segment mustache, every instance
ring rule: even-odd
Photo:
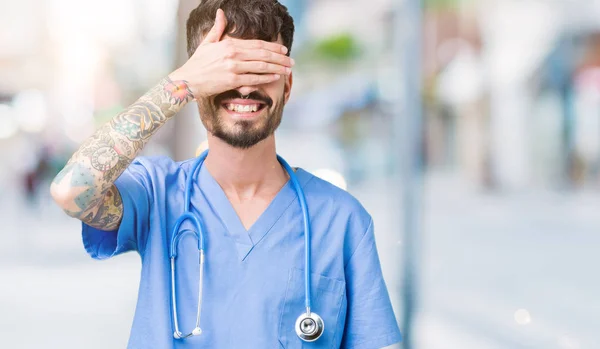
[[[235,90],[231,90],[220,94],[216,96],[214,100],[215,106],[219,107],[223,101],[231,99],[239,98],[243,98],[260,101],[264,103],[269,107],[272,107],[273,102],[271,98],[263,94],[258,91],[254,91],[250,93],[250,94],[246,96],[242,95],[239,91]]]

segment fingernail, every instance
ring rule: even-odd
[[[282,48],[282,52],[283,54],[287,54],[288,50],[287,47],[283,46]]]
[[[276,80],[280,78],[280,75],[278,74],[274,74],[274,79]]]
[[[291,64],[292,66],[295,65],[295,61],[292,57],[290,61],[291,61]]]
[[[291,73],[292,69],[288,67],[286,69],[286,73],[289,75]]]

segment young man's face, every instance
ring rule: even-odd
[[[252,86],[244,86],[213,96],[197,99],[201,119],[208,132],[221,139],[230,145],[237,148],[249,148],[273,134],[278,127],[282,119],[283,109],[289,98],[292,82],[292,76],[282,75],[279,79],[271,83]],[[276,42],[282,44],[280,37]]]

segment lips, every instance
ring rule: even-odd
[[[257,115],[268,105],[262,101],[253,99],[246,99],[236,98],[234,99],[229,99],[222,102],[221,106],[231,114],[244,117],[249,117]]]
[[[254,91],[245,96],[242,95],[239,91],[235,90],[231,90],[220,94],[216,96],[214,102],[216,106],[222,106],[228,109],[224,104],[231,104],[244,106],[257,104],[264,105],[271,107],[273,102],[271,98],[259,91]]]
[[[224,103],[223,106],[225,109],[238,113],[253,113],[261,110],[265,105],[266,104],[258,103],[249,104],[229,103]]]

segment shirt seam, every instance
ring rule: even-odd
[[[148,229],[145,240],[143,242],[144,245],[141,249],[138,243],[139,237],[135,236],[137,241],[134,241],[135,245],[138,246],[137,250],[141,258],[144,259],[149,238],[150,240],[152,228],[151,223],[151,217],[153,214],[154,202],[154,185],[152,177],[151,179],[149,168],[141,161],[142,159],[138,158],[137,161],[144,169],[147,175],[148,182],[149,182],[152,195],[148,195],[148,189],[145,194],[150,198],[149,202],[147,222],[147,229]],[[131,177],[144,187],[145,187],[144,183],[140,181],[134,176]]]
[[[345,287],[344,287],[340,296],[338,311],[336,318],[335,325],[336,323],[336,327],[333,333],[333,342],[331,348],[335,349],[335,339],[339,329],[340,314],[341,314],[343,307],[342,301],[346,292],[346,291]]]
[[[358,250],[360,246],[364,240],[367,235],[368,232],[371,228],[373,224],[373,220],[371,216],[370,219],[369,224],[368,226],[356,247],[354,250],[351,254],[347,262],[345,263],[344,268],[345,269],[346,269],[351,260]]]
[[[290,289],[290,285],[293,275],[292,276],[293,271],[288,271],[288,281],[286,286],[286,290],[282,307],[279,315],[278,338],[278,342],[280,343],[281,347],[285,348],[285,346],[282,341],[281,339],[282,335],[282,331],[284,316],[287,304],[288,294]],[[284,337],[286,342],[287,344],[287,336]]]

